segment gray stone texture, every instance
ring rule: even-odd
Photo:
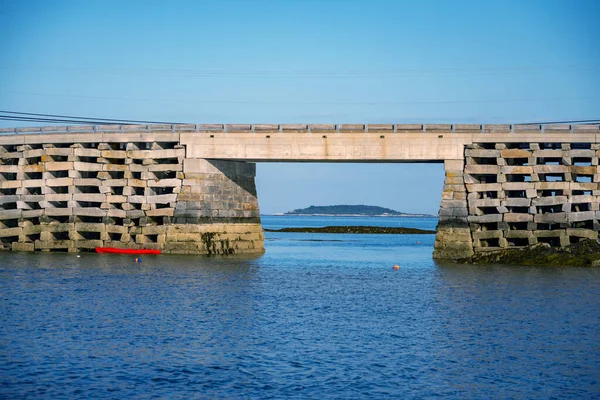
[[[456,177],[462,178],[464,173],[464,160],[449,160],[444,163],[445,171],[445,182],[443,190],[439,213],[436,240],[434,246],[434,258],[456,260],[470,258],[473,254],[473,242],[471,232],[468,226],[468,202],[464,195],[466,191],[465,184],[456,184]]]
[[[55,147],[47,143],[40,149],[23,144],[21,152],[9,152],[10,146],[0,146],[0,189],[4,189],[0,197],[0,249],[17,251],[88,251],[98,247],[139,248],[154,248],[166,253],[189,254],[221,254],[264,252],[264,240],[254,182],[256,169],[253,163],[196,159],[185,159],[185,148],[177,143],[171,148],[161,148],[162,143],[110,143],[101,141],[94,147],[84,147],[80,143],[67,147]]]
[[[467,243],[471,243],[471,252],[483,252],[510,246],[525,246],[543,241],[553,246],[565,246],[581,238],[598,239],[600,191],[599,185],[597,144],[588,144],[589,149],[576,149],[572,144],[532,143],[496,143],[493,149],[486,148],[485,144],[474,143],[466,147],[464,170],[446,170],[446,183],[452,181],[453,176],[461,173],[465,183],[469,229],[471,240],[467,240],[466,233],[457,234],[444,221],[451,220],[453,207],[462,207],[455,196],[458,190],[444,185],[434,257],[439,258],[467,258],[470,253]],[[496,177],[496,183],[480,183],[483,174]]]

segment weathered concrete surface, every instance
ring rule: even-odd
[[[71,143],[120,143],[176,141],[186,147],[186,158],[198,158],[247,161],[328,161],[376,162],[440,162],[464,157],[464,146],[473,143],[502,143],[547,141],[552,142],[598,142],[600,138],[600,128],[598,124],[584,125],[537,125],[409,124],[337,124],[286,124],[282,125],[266,124],[235,124],[231,125],[203,124],[198,125],[121,125],[95,127],[90,126],[70,127],[66,134],[67,127],[19,128],[16,133],[29,132],[15,136],[1,135],[16,132],[10,129],[0,129],[0,144]]]

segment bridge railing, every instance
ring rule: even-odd
[[[259,132],[278,133],[290,132],[295,133],[434,133],[526,133],[538,132],[543,133],[591,133],[600,132],[600,124],[151,124],[149,125],[90,125],[5,128],[0,128],[0,135],[17,134],[115,133],[171,132],[176,133],[186,132],[235,133],[255,133]]]

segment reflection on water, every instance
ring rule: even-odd
[[[130,256],[83,254],[79,258],[71,254],[2,254],[0,261],[0,398],[127,398],[416,398],[442,397],[459,398],[592,398],[600,392],[600,315],[600,273],[599,269],[436,265],[431,259],[434,235],[352,235],[267,233],[267,253],[253,257],[202,258],[190,256],[146,256],[139,265]],[[278,219],[272,225],[292,226],[289,221]],[[432,222],[411,220],[420,227]],[[301,226],[315,221],[294,221]]]

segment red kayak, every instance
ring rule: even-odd
[[[102,253],[125,254],[156,254],[154,255],[160,254],[160,250],[150,249],[130,249],[124,248],[104,247],[96,247],[95,249],[97,253]]]

